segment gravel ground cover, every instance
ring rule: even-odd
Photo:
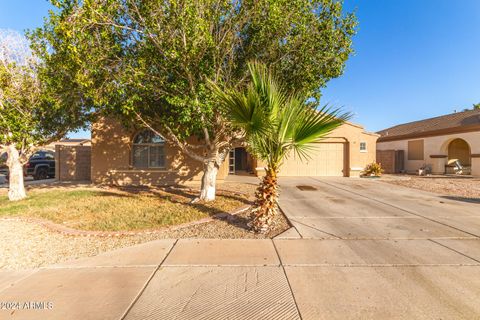
[[[170,228],[152,233],[141,233],[134,235],[110,237],[90,236],[67,236],[47,229],[33,222],[28,222],[15,217],[5,217],[0,220],[0,269],[25,269],[41,267],[77,258],[96,255],[103,252],[158,239],[173,238],[223,238],[227,239],[238,238],[272,238],[286,230],[290,227],[287,219],[281,214],[276,218],[273,230],[267,234],[255,234],[249,231],[247,224],[249,220],[249,211],[235,215],[224,214],[210,222],[190,226],[179,229]],[[219,189],[248,195],[252,196],[256,188],[255,184],[237,183],[232,182],[219,185]]]
[[[383,179],[381,181],[388,183],[435,193],[437,193],[454,197],[466,198],[480,201],[480,179],[476,178],[461,176],[403,176],[390,176]]]

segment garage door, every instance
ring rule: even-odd
[[[313,151],[310,153],[311,157],[307,160],[301,161],[295,155],[291,155],[284,163],[280,172],[280,176],[344,176],[343,169],[344,171],[344,143],[318,143]]]

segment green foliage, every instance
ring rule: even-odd
[[[373,163],[368,164],[362,172],[362,175],[365,176],[381,176],[384,170],[382,168],[380,163],[373,162]]]
[[[233,127],[241,129],[245,133],[247,145],[250,152],[267,163],[267,171],[272,170],[276,173],[280,168],[282,162],[292,151],[301,158],[305,159],[309,157],[309,152],[316,147],[314,143],[318,141],[323,137],[339,126],[351,116],[347,113],[342,113],[338,110],[332,110],[325,107],[318,110],[307,106],[308,96],[297,93],[290,93],[278,78],[261,63],[251,63],[249,67],[251,78],[251,84],[243,91],[232,90],[225,92],[212,83],[212,88],[219,100],[222,108]]]
[[[30,51],[28,47],[28,41],[20,34],[1,30],[0,36],[0,146],[14,144],[26,156],[34,147],[45,144],[62,137],[70,130],[83,125],[86,115],[82,110],[74,109],[70,105],[62,103],[51,89],[49,82],[50,78],[45,78],[42,61],[37,59]]]
[[[476,110],[480,109],[480,103],[475,103],[477,104],[473,104],[472,110]]]
[[[357,23],[353,14],[343,15],[341,2],[332,0],[248,0],[244,1],[218,0],[171,0],[167,1],[149,0],[50,0],[58,9],[51,12],[42,29],[38,29],[30,34],[37,53],[45,60],[51,83],[72,105],[86,104],[111,114],[121,114],[129,121],[140,116],[148,123],[159,130],[166,127],[181,140],[193,134],[205,134],[205,128],[218,140],[227,140],[232,131],[225,130],[216,98],[207,86],[207,78],[221,87],[244,88],[248,81],[246,62],[255,59],[273,68],[291,92],[301,91],[314,100],[320,99],[320,90],[329,80],[342,74],[345,62],[352,52],[352,38]]]

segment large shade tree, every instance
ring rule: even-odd
[[[313,100],[320,99],[320,90],[329,80],[342,74],[345,62],[352,52],[351,38],[355,32],[356,20],[353,14],[342,13],[342,2],[333,0],[73,0],[50,0],[58,9],[51,12],[43,27],[32,34],[38,52],[45,60],[52,70],[61,70],[64,85],[82,89],[84,94],[92,99],[93,106],[112,115],[120,115],[125,123],[134,123],[150,128],[178,147],[188,156],[205,165],[200,198],[207,201],[215,198],[215,181],[218,169],[225,160],[232,145],[239,137],[238,132],[229,127],[215,97],[207,85],[208,79],[221,87],[242,89],[248,82],[247,62],[256,59],[274,68],[290,89],[303,91]],[[189,144],[187,138],[196,134],[204,144],[199,147]]]
[[[256,193],[256,200],[252,213],[253,217],[252,228],[257,232],[264,232],[268,231],[277,212],[278,188],[277,175],[284,160],[294,154],[301,159],[306,159],[315,148],[315,143],[339,126],[351,116],[347,113],[342,113],[339,109],[317,108],[308,101],[309,97],[300,92],[291,94],[287,88],[287,83],[283,82],[262,64],[252,62],[249,66],[252,81],[248,87],[242,91],[232,89],[224,91],[212,83],[212,87],[229,122],[233,127],[241,130],[245,135],[247,147],[252,154],[266,163],[266,173]]]
[[[28,40],[22,35],[15,31],[0,29],[0,151],[5,150],[7,154],[6,163],[9,169],[9,187],[8,198],[13,201],[24,199],[26,195],[23,176],[23,167],[30,157],[38,148],[64,137],[67,132],[83,125],[89,114],[81,108],[77,109],[72,105],[65,101],[63,95],[57,96],[50,81],[51,77],[43,67],[42,61],[35,56],[30,49]]]

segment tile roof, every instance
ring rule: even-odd
[[[459,128],[464,128],[480,126],[480,109],[475,109],[462,112],[458,112],[446,115],[408,123],[398,125],[377,132],[381,136],[378,141],[387,140],[398,138],[405,136],[411,137],[414,136],[421,136],[438,131]]]

